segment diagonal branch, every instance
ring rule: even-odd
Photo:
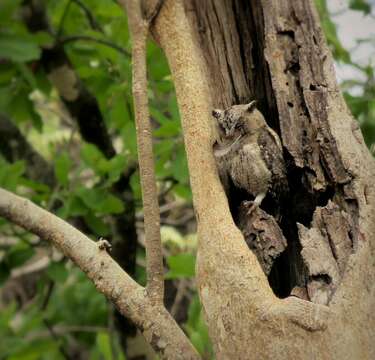
[[[111,301],[123,315],[131,319],[140,330],[153,348],[163,359],[200,359],[198,355],[186,336],[178,326],[171,316],[161,304],[155,304],[144,289],[133,280],[111,257],[104,248],[91,240],[68,223],[34,204],[30,201],[0,188],[0,216],[5,218],[48,241],[57,247],[81,269],[93,282],[98,290],[102,293]]]
[[[129,22],[129,26],[133,41],[132,51],[133,65],[133,93],[137,133],[138,153],[143,199],[144,216],[146,247],[147,289],[151,298],[157,303],[162,303],[164,293],[163,260],[160,232],[160,219],[154,163],[152,136],[152,129],[150,119],[148,106],[147,83],[146,54],[146,42],[149,30],[149,22],[142,17],[141,1],[127,1],[121,0],[121,5],[127,10]]]
[[[100,24],[95,18],[89,8],[85,5],[83,1],[79,0],[73,0],[74,3],[81,8],[87,18],[92,29],[102,32],[103,32],[103,30]]]
[[[74,35],[70,36],[67,36],[63,37],[59,40],[59,44],[64,45],[70,42],[79,41],[81,40],[95,42],[97,43],[114,49],[120,53],[128,57],[130,56],[129,52],[125,49],[118,45],[110,41],[86,35]]]

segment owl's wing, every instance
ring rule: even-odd
[[[287,182],[285,164],[283,157],[283,154],[281,142],[278,136],[271,128],[266,127],[261,130],[258,139],[258,144],[261,151],[262,156],[266,164],[267,168],[271,171],[272,177],[272,185],[276,193],[283,192],[287,192],[288,187]]]

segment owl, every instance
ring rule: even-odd
[[[249,213],[261,204],[268,192],[276,199],[280,193],[287,191],[287,180],[281,142],[276,132],[268,126],[261,112],[256,109],[256,100],[248,104],[234,105],[224,110],[213,110],[212,115],[216,120],[219,133],[219,138],[214,147],[214,153],[221,181],[227,193],[231,182],[236,187],[246,191],[253,200]]]

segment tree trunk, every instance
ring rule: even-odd
[[[372,181],[375,174],[374,162],[366,148],[357,124],[349,113],[336,83],[332,58],[324,39],[312,1],[261,0],[251,1],[229,0],[216,1],[178,0],[165,2],[154,28],[154,35],[166,53],[174,79],[182,120],[198,226],[199,244],[197,271],[199,291],[217,359],[267,359],[271,358],[326,359],[375,359],[375,347],[372,343],[375,320],[373,313],[375,296],[374,291],[373,235],[375,231],[375,191]],[[287,168],[290,191],[282,205],[283,217],[278,223],[288,243],[287,249],[273,267],[268,282],[255,256],[246,246],[243,236],[234,223],[240,220],[236,211],[240,199],[227,199],[218,178],[212,148],[216,135],[210,114],[213,108],[248,102],[255,98],[259,101],[259,106],[269,125],[281,136]],[[307,301],[288,295],[296,286],[304,291]],[[265,203],[263,211],[270,212]]]

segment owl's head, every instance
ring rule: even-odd
[[[224,133],[225,137],[229,138],[233,137],[236,131],[237,130],[241,131],[245,125],[245,120],[256,108],[256,101],[254,100],[247,104],[234,105],[224,110],[214,109],[212,112],[213,117],[217,120],[220,130]]]

